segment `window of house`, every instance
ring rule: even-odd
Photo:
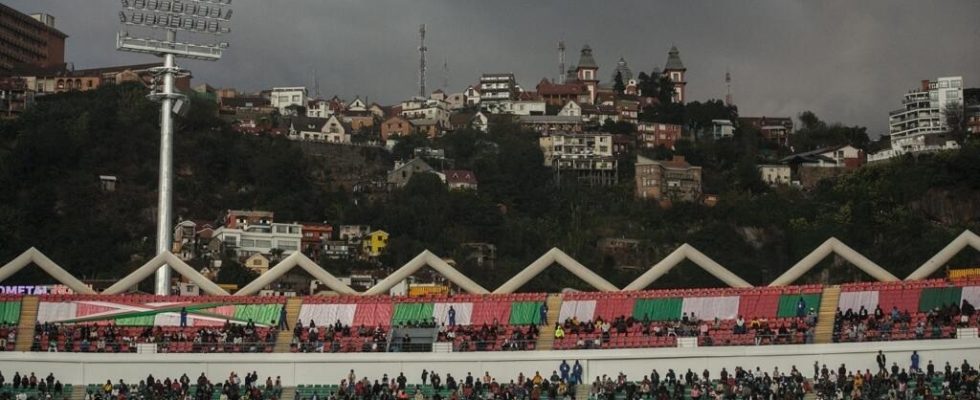
[[[255,243],[255,247],[262,248],[271,248],[272,244],[271,240],[256,240]]]

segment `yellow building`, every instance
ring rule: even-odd
[[[382,230],[375,230],[363,238],[363,249],[365,254],[370,257],[378,257],[383,251],[388,244],[389,234]]]
[[[260,275],[261,275],[268,271],[270,267],[270,260],[266,257],[260,253],[256,253],[245,260],[245,267],[250,270]]]

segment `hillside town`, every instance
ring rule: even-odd
[[[308,87],[298,77],[294,86],[271,87],[255,92],[194,82],[190,75],[178,78],[174,86],[195,101],[213,103],[218,117],[241,135],[279,137],[311,146],[369,148],[391,154],[406,143],[426,142],[412,148],[406,157],[396,157],[385,175],[365,176],[354,190],[386,193],[404,188],[416,175],[433,174],[452,192],[481,192],[481,177],[472,170],[456,168],[437,140],[464,132],[491,135],[496,127],[509,126],[537,139],[543,165],[552,173],[555,185],[582,185],[592,187],[630,186],[635,200],[651,202],[666,210],[680,203],[695,203],[710,207],[718,203],[720,194],[703,184],[707,173],[679,150],[706,143],[726,143],[751,134],[759,140],[756,173],[766,185],[811,190],[821,182],[868,166],[905,156],[956,150],[966,138],[980,136],[980,88],[966,88],[964,77],[954,75],[893,84],[912,87],[901,99],[890,99],[897,109],[879,117],[888,121],[888,130],[874,143],[837,143],[827,147],[794,143],[794,134],[817,127],[800,115],[740,115],[730,87],[725,100],[691,99],[687,84],[708,77],[690,76],[680,49],[673,45],[666,54],[651,54],[639,64],[659,66],[642,72],[623,57],[612,65],[599,63],[603,49],[581,44],[573,65],[565,67],[565,43],[558,45],[562,62],[559,76],[539,78],[500,71],[486,71],[466,85],[429,91],[423,78],[419,93],[394,104],[382,104],[361,96],[322,95],[320,86]],[[276,220],[277,210],[240,210],[226,208],[224,215],[180,215],[173,232],[173,254],[202,266],[206,275],[216,276],[224,260],[233,259],[258,276],[297,251],[313,260],[341,260],[358,263],[363,271],[379,266],[389,242],[388,227],[325,221]],[[90,91],[131,82],[155,89],[154,70],[163,64],[116,65],[77,69],[65,59],[67,35],[59,30],[54,17],[46,14],[27,15],[0,4],[0,45],[17,51],[0,52],[0,114],[5,119],[16,119],[46,97],[64,93]],[[479,262],[494,262],[494,243],[466,243]],[[109,175],[99,177],[105,191],[115,191],[116,177]],[[703,111],[697,118],[692,117],[694,106]]]

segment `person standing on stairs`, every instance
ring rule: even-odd
[[[547,303],[542,303],[542,305],[540,308],[540,319],[538,325],[547,325],[548,323],[547,317],[548,313],[548,308]]]
[[[452,305],[450,306],[447,312],[449,325],[450,327],[454,327],[456,324],[456,312]]]
[[[278,321],[279,329],[283,330],[287,330],[288,328],[288,324],[286,320],[287,316],[287,312],[286,307],[287,306],[283,305],[280,310],[279,320]]]

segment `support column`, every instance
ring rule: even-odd
[[[172,219],[173,167],[173,137],[174,133],[173,116],[175,69],[175,55],[165,53],[164,58],[163,85],[163,93],[161,109],[161,127],[158,202],[156,255],[171,251],[172,246]],[[163,265],[156,271],[155,290],[155,295],[170,295],[171,272],[168,265]],[[167,37],[168,42],[174,42],[176,33],[168,30]]]

